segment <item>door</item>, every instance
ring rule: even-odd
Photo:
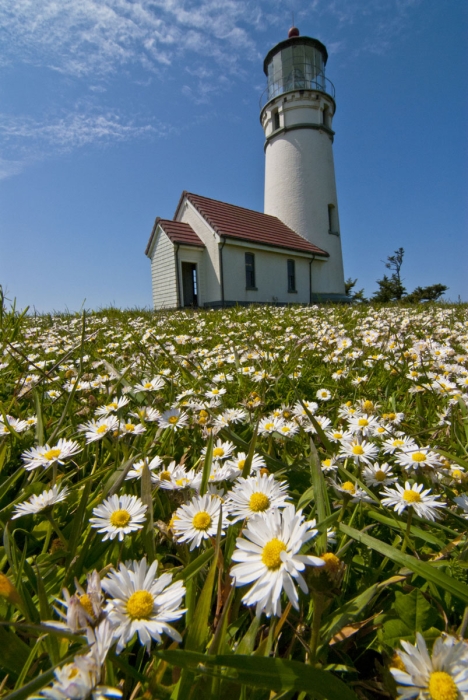
[[[182,272],[183,303],[183,307],[194,307],[198,306],[198,289],[197,270],[197,266],[195,263],[181,262]]]

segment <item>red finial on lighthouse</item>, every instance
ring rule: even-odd
[[[288,38],[298,37],[300,34],[299,29],[296,27],[294,26],[290,28],[288,32]]]

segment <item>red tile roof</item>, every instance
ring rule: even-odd
[[[218,234],[223,237],[238,239],[271,246],[310,253],[328,257],[328,253],[308,241],[288,227],[276,217],[241,207],[183,191],[174,219],[185,196]]]
[[[193,230],[189,224],[170,220],[161,219],[158,217],[155,222],[145,253],[148,254],[150,247],[158,225],[160,226],[172,242],[184,245],[200,247],[206,247],[199,237]]]

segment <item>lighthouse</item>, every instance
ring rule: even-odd
[[[314,262],[312,266],[312,298],[326,300],[342,300],[345,292],[340,228],[333,153],[333,119],[336,108],[334,85],[324,75],[328,57],[326,46],[316,39],[300,35],[299,30],[294,27],[289,30],[287,39],[279,43],[269,51],[264,61],[264,71],[267,77],[267,86],[262,99],[260,119],[265,135],[265,184],[264,213],[276,217],[305,239],[329,253],[329,258]]]

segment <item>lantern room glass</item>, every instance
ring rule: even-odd
[[[286,47],[274,55],[268,65],[268,99],[272,99],[279,94],[297,89],[311,89],[325,91],[325,79],[323,57],[321,52],[313,46],[299,43],[295,45]]]

